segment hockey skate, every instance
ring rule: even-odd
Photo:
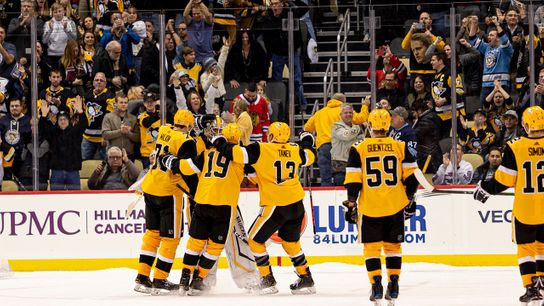
[[[276,281],[272,273],[269,274],[263,277],[261,277],[261,280],[259,286],[258,294],[263,295],[274,294],[278,292],[278,290],[276,286]]]
[[[179,290],[180,286],[176,284],[174,284],[165,279],[154,279],[152,284],[153,286],[151,292],[152,295],[168,295],[177,294]]]
[[[381,304],[381,300],[383,297],[383,287],[381,283],[382,277],[380,276],[374,276],[373,279],[374,279],[374,283],[372,284],[371,291],[371,296],[370,294],[369,300],[373,302],[375,306],[380,306]]]
[[[533,282],[532,284],[526,287],[526,293],[519,298],[520,301],[522,306],[540,306],[543,297],[539,291],[538,287],[539,281],[539,277],[534,277],[532,278]]]
[[[138,274],[135,280],[136,286],[135,284],[134,291],[147,294],[151,293],[152,287],[152,283],[148,276],[146,276],[142,274]]]
[[[183,270],[182,268],[182,273],[180,281],[180,286],[179,284],[180,289],[179,290],[181,295],[183,295],[189,290],[189,286],[191,279],[191,273],[189,269],[185,268]]]
[[[388,283],[386,292],[385,297],[387,301],[387,306],[394,306],[399,294],[399,283],[398,285],[399,276],[397,275],[391,275],[390,277],[391,281]]]
[[[209,290],[209,287],[206,285],[204,279],[199,276],[197,276],[192,279],[187,295],[192,296],[198,296]]]
[[[308,268],[305,275],[300,275],[296,274],[300,277],[294,283],[290,285],[291,293],[295,295],[302,295],[315,294],[316,290],[314,286],[314,282],[310,272]]]

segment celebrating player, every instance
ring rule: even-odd
[[[514,217],[512,221],[513,225],[513,239],[517,245],[518,262],[523,285],[526,289],[526,293],[519,297],[520,302],[525,303],[544,299],[539,290],[543,290],[544,270],[544,186],[543,182],[544,172],[544,110],[538,106],[526,108],[522,117],[522,124],[529,137],[519,137],[508,142],[505,147],[502,163],[496,171],[493,180],[481,181],[479,186],[474,193],[474,198],[484,204],[491,194],[497,194],[511,187],[515,187],[515,193],[512,213]]]
[[[183,261],[182,277],[180,284],[189,295],[199,295],[207,289],[204,279],[215,264],[225,245],[227,238],[232,236],[231,234],[235,225],[234,221],[237,214],[237,205],[240,192],[240,185],[244,176],[244,164],[235,162],[227,158],[217,151],[215,147],[208,145],[206,149],[196,157],[191,159],[179,159],[172,155],[167,155],[160,158],[160,162],[173,173],[190,175],[196,173],[200,176],[195,198],[196,205],[193,212],[189,228],[190,235]],[[241,132],[237,124],[231,123],[221,130],[226,142],[232,144],[239,144]],[[211,126],[206,125],[206,130],[214,130],[217,134],[220,128],[216,123]],[[247,282],[256,274],[249,272]],[[206,137],[211,138],[211,134],[208,131]],[[237,268],[231,266],[231,270]],[[254,268],[254,262],[251,263]]]
[[[179,285],[171,283],[167,279],[173,263],[177,247],[183,232],[183,212],[182,192],[175,185],[179,184],[186,190],[194,191],[189,177],[184,177],[159,168],[159,162],[155,159],[144,179],[142,185],[146,207],[145,211],[146,221],[146,231],[144,235],[139,260],[138,274],[134,291],[156,295],[172,293],[179,291]],[[188,135],[194,124],[194,117],[188,110],[178,110],[174,117],[174,126],[166,125],[160,127],[154,152],[155,156],[168,152],[182,159],[190,158],[196,156],[196,148],[194,140]],[[157,261],[155,265],[153,283],[149,280],[150,271],[157,256]]]
[[[419,184],[413,175],[417,165],[404,142],[398,141],[386,136],[391,120],[389,112],[384,109],[376,109],[371,112],[368,119],[371,132],[371,138],[367,138],[351,147],[346,170],[346,176],[344,184],[348,192],[348,200],[343,203],[348,209],[346,216],[347,222],[359,224],[359,239],[364,245],[364,254],[366,266],[372,289],[370,299],[378,306],[383,296],[382,277],[380,256],[382,248],[385,254],[388,279],[388,284],[385,297],[392,306],[399,294],[399,278],[402,260],[401,253],[401,244],[404,240],[404,218],[412,215],[415,211],[414,195]]]
[[[300,245],[300,232],[305,213],[303,203],[304,191],[299,180],[298,173],[299,166],[309,166],[314,162],[315,156],[311,149],[315,141],[311,134],[305,132],[301,136],[301,146],[288,142],[290,135],[290,129],[287,124],[280,122],[275,122],[270,125],[268,137],[270,143],[253,143],[245,147],[237,145],[226,145],[220,146],[221,153],[235,162],[252,165],[256,172],[256,177],[259,187],[261,211],[250,230],[249,237],[249,245],[254,255],[261,276],[260,287],[261,294],[272,294],[277,293],[276,282],[270,266],[269,256],[266,250],[265,242],[277,231],[279,236],[282,240],[282,246],[289,255],[299,277],[290,287],[292,294],[312,294],[316,292],[311,274],[304,254]]]

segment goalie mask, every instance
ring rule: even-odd
[[[206,138],[210,139],[217,135],[221,132],[223,122],[222,121],[220,117],[218,116],[208,114],[203,116],[202,116],[199,121],[199,128],[206,137]]]

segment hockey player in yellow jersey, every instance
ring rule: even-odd
[[[497,194],[511,187],[515,187],[515,193],[512,214],[513,240],[517,245],[517,257],[523,285],[526,289],[526,293],[519,298],[521,303],[528,303],[544,299],[538,289],[543,290],[544,270],[544,187],[542,178],[544,177],[544,110],[538,106],[526,108],[522,117],[522,124],[528,136],[514,139],[507,143],[504,150],[503,159],[492,180],[480,182],[480,186],[474,191],[474,198],[484,204],[491,194]]]
[[[394,304],[399,292],[399,287],[398,283],[401,270],[401,244],[404,240],[404,218],[413,214],[415,210],[414,195],[418,187],[418,183],[413,174],[417,164],[404,142],[395,140],[387,136],[391,120],[389,112],[384,109],[375,109],[369,115],[368,121],[372,137],[353,145],[350,150],[344,184],[348,192],[348,199],[343,203],[348,209],[346,216],[347,221],[351,223],[357,223],[359,228],[359,241],[364,244],[364,256],[369,279],[372,286],[371,300],[378,306],[383,296],[382,276],[380,256],[383,248],[385,254],[388,279],[387,291],[385,297],[390,305]]]
[[[227,158],[217,151],[215,147],[208,145],[206,149],[195,158],[187,159],[180,159],[170,155],[160,157],[160,161],[167,169],[171,169],[173,173],[192,174],[197,173],[200,179],[194,199],[196,203],[189,228],[189,237],[183,261],[182,277],[179,284],[187,291],[189,295],[199,295],[208,288],[204,280],[216,262],[225,246],[225,244],[233,229],[236,214],[241,182],[244,177],[244,164],[235,162]],[[237,124],[231,123],[222,129],[222,135],[229,144],[239,144],[241,132]],[[214,134],[219,132],[219,127],[213,123]],[[207,132],[207,137],[214,136]]]
[[[260,287],[261,294],[270,294],[277,293],[276,282],[271,269],[265,243],[277,230],[279,236],[282,240],[282,246],[289,255],[299,277],[290,287],[292,294],[312,294],[316,292],[311,274],[304,254],[300,245],[300,231],[305,212],[302,201],[305,194],[299,179],[298,170],[300,166],[309,166],[314,162],[315,156],[312,150],[314,139],[310,133],[301,134],[301,145],[288,142],[290,135],[290,129],[287,124],[280,122],[273,122],[269,128],[269,143],[253,143],[245,147],[237,145],[231,145],[217,146],[215,140],[212,141],[227,158],[237,162],[251,165],[255,170],[259,188],[261,211],[250,229],[249,236],[249,245],[254,256],[261,276]]]
[[[141,187],[144,195],[145,204],[146,230],[143,239],[139,261],[138,273],[135,290],[139,292],[148,293],[155,295],[165,294],[178,291],[179,286],[168,281],[167,278],[173,264],[176,250],[183,233],[183,211],[182,192],[175,185],[179,184],[186,190],[193,191],[188,177],[184,177],[161,168],[156,158],[144,179]],[[196,156],[195,141],[188,135],[194,124],[194,117],[188,110],[178,110],[174,117],[174,125],[164,125],[160,127],[153,155],[158,156],[167,152],[182,159],[189,158]],[[156,261],[152,283],[149,276],[156,257]]]

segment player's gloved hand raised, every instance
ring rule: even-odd
[[[300,143],[303,148],[311,148],[314,146],[315,142],[315,138],[311,133],[307,132],[302,132],[299,137],[300,137]]]
[[[473,196],[474,199],[481,202],[481,203],[485,203],[490,196],[490,193],[485,190],[481,187],[481,181],[478,185],[477,189],[474,191]]]
[[[357,224],[358,218],[357,204],[352,201],[346,200],[342,202],[342,205],[346,207],[347,209],[345,212],[345,221],[351,224]]]
[[[411,218],[415,213],[416,212],[417,204],[414,197],[412,197],[408,199],[410,200],[410,201],[404,209],[404,219],[407,220]]]
[[[169,170],[170,170],[174,173],[179,173],[179,159],[175,156],[169,153],[165,155],[161,155],[158,157],[158,161],[160,170],[165,172]]]
[[[216,148],[218,149],[226,144],[227,144],[227,139],[222,135],[215,135],[211,140],[212,145]]]

